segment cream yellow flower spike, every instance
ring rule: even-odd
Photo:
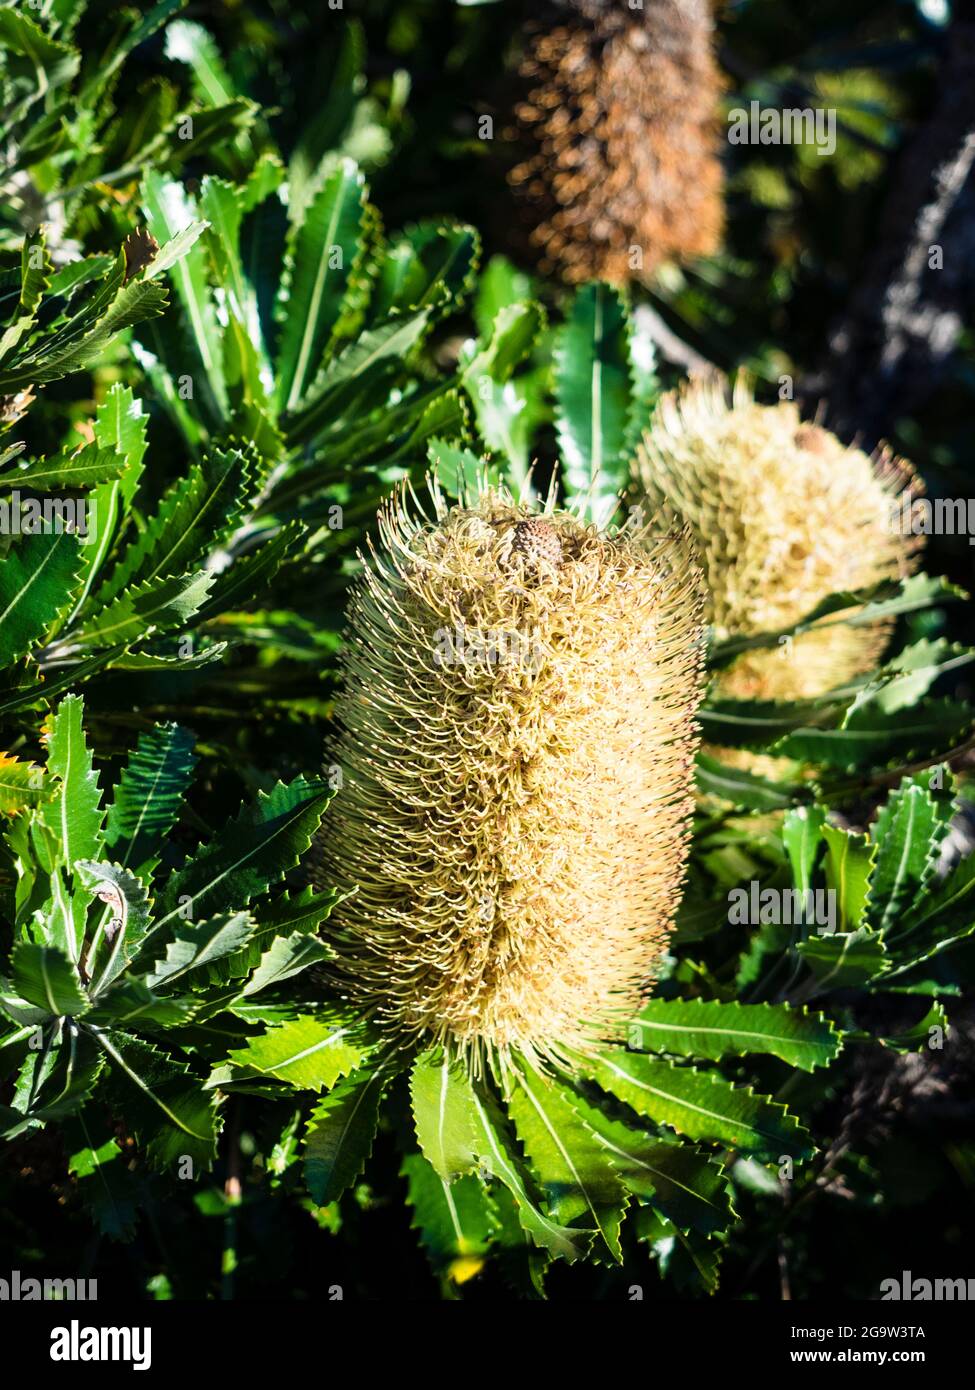
[[[402,1041],[446,1041],[478,1070],[489,1052],[502,1056],[513,1047],[540,1058],[616,1035],[652,979],[678,903],[686,855],[702,666],[701,582],[682,534],[606,537],[549,501],[541,512],[517,502],[504,490],[479,489],[453,506],[433,483],[430,519],[400,492],[381,513],[378,544],[352,598],[338,757],[345,775],[324,828],[322,880],[355,892],[334,911],[341,986]]]
[[[915,495],[923,491],[909,464],[884,451],[873,457],[845,445],[821,426],[803,422],[793,401],[760,406],[741,377],[732,389],[718,375],[690,383],[660,400],[638,455],[637,480],[648,506],[670,505],[692,530],[708,586],[707,616],[718,639],[777,631],[803,619],[818,603],[836,591],[864,589],[884,579],[904,577],[914,569],[921,537],[903,536],[890,524],[893,504],[908,486]],[[742,655],[718,677],[717,691],[726,697],[785,700],[817,696],[873,668],[887,644],[891,625],[880,623],[863,628],[835,625],[801,635],[787,649],[762,649]]]

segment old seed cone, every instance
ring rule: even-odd
[[[519,71],[523,92],[510,133],[519,155],[509,175],[541,270],[572,283],[603,279],[615,283],[649,277],[661,261],[711,254],[718,246],[723,222],[722,173],[717,154],[720,80],[713,56],[713,24],[708,0],[647,0],[641,9],[620,0],[562,0],[532,25]]]

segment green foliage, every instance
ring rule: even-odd
[[[895,625],[882,667],[818,698],[784,703],[706,699],[688,887],[652,993],[616,1039],[575,1055],[487,1057],[475,1072],[442,1045],[391,1051],[375,1018],[360,1015],[327,966],[344,943],[329,939],[334,894],[301,885],[330,790],[319,778],[354,555],[390,487],[435,467],[449,495],[479,475],[527,493],[556,489],[595,524],[626,525],[630,465],[655,399],[677,377],[640,304],[726,371],[743,362],[770,391],[822,348],[829,297],[859,262],[850,236],[874,233],[880,179],[901,118],[885,59],[831,17],[836,51],[750,4],[735,19],[774,74],[734,92],[793,106],[794,84],[842,106],[837,162],[776,146],[735,153],[728,248],[703,266],[664,269],[651,290],[550,286],[514,264],[496,234],[483,142],[459,134],[488,33],[515,22],[496,7],[401,8],[396,22],[241,6],[184,19],[177,0],[136,11],[47,0],[35,7],[0,3],[0,433],[0,504],[84,503],[85,522],[0,536],[0,1119],[11,1173],[56,1130],[66,1221],[82,1208],[100,1236],[121,1243],[160,1229],[180,1235],[145,1275],[187,1297],[233,1293],[233,1251],[217,1243],[222,1286],[201,1275],[200,1231],[246,1226],[256,1266],[275,1227],[294,1276],[293,1242],[360,1252],[371,1221],[387,1223],[362,1264],[385,1268],[388,1247],[421,1248],[445,1298],[498,1278],[521,1298],[559,1289],[565,1263],[582,1289],[653,1262],[667,1296],[710,1296],[832,1200],[841,1221],[878,1208],[884,1145],[855,1139],[856,1110],[879,1056],[935,1069],[946,1037],[963,1030],[975,930],[975,858],[957,855],[974,713],[966,700],[965,593],[937,572],[830,597],[785,630],[709,641],[712,673],[747,651],[781,649],[815,624]],[[950,420],[900,423],[937,486],[968,463]],[[970,1143],[953,1141],[939,1176],[971,1173]],[[409,98],[411,61],[439,76]],[[228,1196],[242,1160],[248,1177],[240,1206]],[[739,766],[727,748],[778,759]]]
[[[568,494],[585,497],[597,518],[605,519],[615,511],[615,498],[628,487],[631,452],[645,425],[653,393],[652,348],[640,340],[617,292],[607,285],[596,284],[580,287],[568,312],[566,323],[558,332],[555,353],[555,420]]]
[[[477,264],[478,240],[469,228],[426,222],[386,241],[361,172],[351,159],[327,155],[307,197],[300,197],[277,156],[265,154],[242,184],[206,177],[195,200],[180,184],[150,173],[142,186],[147,225],[159,238],[201,218],[208,223],[204,237],[181,262],[175,286],[180,320],[143,337],[139,357],[192,453],[237,436],[254,441],[261,463],[262,496],[249,525],[257,535],[273,532],[299,507],[304,518],[327,526],[330,507],[348,505],[350,479],[372,480],[363,501],[379,499],[381,485],[407,473],[434,434],[463,431],[467,412],[457,382],[421,380],[421,352],[434,324],[463,300]]]
[[[221,99],[185,97],[170,79],[155,80],[138,92],[129,84],[120,87],[119,77],[130,55],[148,41],[181,9],[184,0],[160,0],[142,16],[132,9],[113,22],[88,12],[86,0],[68,5],[5,6],[0,11],[0,77],[5,103],[5,148],[0,160],[0,245],[24,231],[33,232],[43,222],[53,223],[60,241],[69,246],[76,232],[86,232],[99,220],[111,223],[111,211],[102,205],[106,192],[126,188],[147,166],[174,171],[201,154],[222,162],[254,120],[256,107],[232,93]]]
[[[10,273],[8,327],[0,339],[0,388],[6,417],[22,416],[38,386],[104,362],[107,347],[138,324],[123,385],[101,386],[92,445],[23,463],[11,450],[0,462],[0,484],[48,505],[64,489],[87,508],[92,537],[26,536],[11,542],[6,617],[12,639],[0,652],[12,669],[0,710],[23,729],[37,707],[94,676],[116,707],[140,702],[154,674],[166,716],[223,710],[228,685],[213,665],[230,656],[242,686],[276,719],[327,711],[314,685],[328,679],[341,625],[339,576],[391,482],[425,469],[430,441],[466,434],[472,409],[462,376],[433,366],[434,335],[472,290],[479,252],[477,233],[450,220],[425,220],[386,238],[356,157],[370,167],[382,142],[369,133],[381,113],[362,96],[362,35],[351,25],[336,65],[330,104],[285,160],[211,36],[195,22],[171,19],[180,5],[162,2],[141,22],[121,25],[98,69],[98,40],[86,29],[83,61],[57,8],[24,22],[49,36],[39,51],[64,63],[24,89],[23,120],[60,122],[70,100],[82,109],[57,157],[17,172],[16,213],[35,184],[61,203],[63,224],[27,234]],[[169,67],[140,123],[135,103],[119,112],[114,78],[130,52],[163,28]],[[502,381],[532,341],[529,332],[483,365],[484,379]],[[74,256],[96,236],[127,233],[126,254]],[[245,610],[274,580],[280,597],[254,625]]]
[[[151,265],[136,273],[130,272],[124,247],[114,256],[101,256],[75,263],[55,274],[47,254],[43,231],[24,238],[18,277],[9,269],[3,277],[7,282],[5,328],[0,339],[0,396],[12,398],[91,365],[123,330],[162,313],[167,303],[165,286],[154,278]],[[175,265],[202,229],[188,227],[189,235],[159,248],[160,263]],[[68,478],[67,485],[86,481]]]
[[[290,957],[299,971],[326,957],[326,948],[307,935],[327,914],[332,897],[303,898],[304,928],[286,935],[287,915],[267,913],[268,894],[311,842],[329,795],[326,788],[301,779],[274,789],[186,857],[181,867],[161,867],[160,858],[180,809],[192,768],[192,740],[177,726],[160,727],[144,735],[106,803],[86,740],[81,697],[64,698],[48,726],[46,759],[36,805],[22,809],[6,842],[17,864],[17,886],[9,907],[14,933],[8,976],[0,984],[0,1057],[14,1085],[13,1103],[4,1111],[4,1134],[9,1140],[70,1117],[84,1135],[90,1107],[96,1117],[104,1107],[118,1117],[152,1166],[177,1177],[205,1170],[213,1162],[219,1133],[221,1093],[208,1085],[206,1020],[218,1020],[252,995],[275,987]],[[87,1177],[115,1159],[111,1147],[87,1145],[74,1152],[72,1169]],[[115,1236],[123,1233],[96,1209],[95,1216]]]
[[[933,771],[903,780],[880,810],[871,838],[832,826],[818,807],[792,810],[779,827],[780,862],[792,866],[783,887],[800,897],[836,893],[836,920],[828,924],[806,908],[785,931],[776,920],[737,932],[740,997],[728,997],[699,969],[693,993],[680,992],[680,968],[630,1023],[626,1046],[564,1057],[553,1069],[523,1057],[495,1063],[477,1080],[444,1048],[382,1056],[349,1018],[306,1015],[272,1024],[217,1072],[226,1087],[247,1086],[257,1076],[304,1091],[327,1091],[308,1116],[303,1166],[311,1197],[324,1207],[359,1179],[375,1138],[382,1098],[399,1072],[408,1086],[413,1129],[401,1133],[413,1220],[436,1271],[455,1288],[495,1258],[509,1263],[520,1249],[527,1276],[534,1250],[552,1258],[622,1261],[630,1224],[640,1240],[652,1216],[656,1242],[691,1241],[698,1281],[709,1291],[717,1285],[719,1260],[737,1220],[731,1178],[741,1164],[771,1176],[790,1164],[800,1188],[816,1183],[817,1143],[807,1123],[778,1098],[796,1073],[840,1075],[844,1040],[861,1044],[872,1036],[855,1027],[846,997],[850,984],[871,992],[926,990],[917,973],[929,951],[950,950],[975,930],[975,912],[966,906],[975,878],[965,862],[936,895],[940,908],[925,913],[924,875],[944,834],[951,792]],[[918,1049],[946,1027],[940,1010],[905,1032],[871,1039],[887,1048]],[[762,1091],[745,1058],[776,1058]],[[714,935],[745,924],[729,910],[711,927]],[[894,821],[899,827],[877,849],[878,829]],[[514,1203],[516,1231],[506,1219],[507,1202]],[[899,904],[896,930],[870,924],[891,921]]]

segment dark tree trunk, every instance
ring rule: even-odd
[[[877,229],[877,243],[845,314],[830,334],[828,356],[818,372],[802,383],[803,397],[824,399],[827,424],[845,439],[857,435],[867,447],[892,430],[898,418],[918,408],[939,384],[957,342],[975,286],[975,0],[957,0],[939,67],[934,110],[906,147],[895,170],[893,185]]]

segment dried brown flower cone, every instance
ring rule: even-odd
[[[544,1057],[617,1031],[651,980],[678,902],[686,852],[701,671],[700,583],[682,535],[607,539],[562,510],[531,511],[502,491],[484,490],[451,507],[434,484],[430,519],[401,493],[379,515],[379,546],[352,597],[339,759],[345,774],[323,831],[321,878],[353,893],[333,911],[340,981],[345,991],[402,1041],[446,1041],[479,1067],[489,1053],[515,1048]]]
[[[803,619],[830,593],[866,588],[884,579],[905,577],[914,567],[921,538],[900,535],[891,524],[892,506],[908,486],[917,494],[922,489],[909,464],[884,452],[872,458],[814,424],[802,423],[796,404],[786,401],[770,407],[757,404],[743,380],[736,382],[730,403],[727,381],[715,375],[662,398],[638,455],[639,480],[649,507],[667,503],[688,523],[696,539],[709,589],[708,616],[718,639],[777,631]],[[718,693],[729,698],[785,700],[817,696],[873,668],[890,635],[890,625],[882,622],[865,627],[819,626],[776,649],[758,649],[741,655],[717,677]]]
[[[717,156],[720,79],[713,56],[713,24],[708,0],[646,0],[643,8],[632,8],[623,0],[571,0],[549,11],[554,18],[532,27],[519,72],[525,95],[515,109],[514,139],[520,155],[508,178],[522,206],[541,270],[573,284],[598,279],[618,283],[647,278],[664,259],[688,259],[715,251],[723,225],[722,170]]]

